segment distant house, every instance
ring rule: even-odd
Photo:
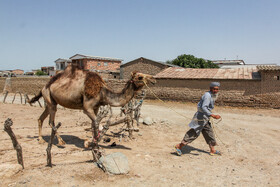
[[[46,67],[41,67],[41,71],[42,71],[48,75],[50,75],[52,71],[53,73],[54,71],[54,66],[50,66]]]
[[[71,61],[70,59],[65,59],[59,58],[56,60],[55,61],[56,66],[55,67],[56,71],[59,71],[64,70]]]
[[[3,77],[7,77],[11,75],[11,71],[7,70],[1,70],[0,72],[0,76]]]
[[[34,72],[33,73],[34,76],[37,72],[38,71],[40,71],[40,69],[35,69],[30,71]],[[31,74],[31,72],[27,72],[29,73],[30,76]]]
[[[143,73],[153,75],[155,75],[165,69],[169,67],[174,67],[174,65],[161,62],[155,61],[142,57],[139,58],[121,65],[121,79],[128,79],[133,71],[137,71]]]
[[[211,62],[219,66],[220,68],[226,66],[236,66],[245,65],[245,62],[242,60],[211,60]]]
[[[16,70],[12,70],[12,73],[16,75],[23,75],[24,74],[24,70],[18,69],[14,69]]]

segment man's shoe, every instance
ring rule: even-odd
[[[175,150],[178,156],[181,156],[182,155],[182,151],[176,146],[175,145]]]

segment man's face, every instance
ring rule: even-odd
[[[219,91],[219,87],[217,86],[215,87],[211,87],[210,90],[213,94],[217,94]]]

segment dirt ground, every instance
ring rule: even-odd
[[[222,116],[222,121],[214,126],[219,137],[217,149],[222,152],[223,156],[209,156],[208,147],[202,136],[183,149],[183,154],[180,158],[174,154],[174,145],[180,142],[188,128],[189,120],[167,108],[167,105],[190,119],[196,111],[196,104],[189,103],[167,102],[165,107],[160,101],[144,101],[141,112],[143,118],[150,117],[156,122],[150,126],[140,124],[140,132],[134,132],[135,139],[131,140],[126,137],[121,139],[112,136],[113,132],[117,132],[122,125],[109,129],[108,135],[112,140],[108,143],[101,142],[101,146],[105,154],[120,152],[128,156],[130,171],[127,175],[114,175],[106,174],[93,164],[91,151],[83,147],[84,140],[90,137],[90,133],[84,130],[88,125],[89,120],[82,111],[59,108],[56,117],[56,122],[62,122],[59,132],[67,144],[63,147],[54,145],[52,149],[52,156],[53,168],[46,167],[46,153],[47,143],[38,144],[38,134],[37,119],[44,109],[37,106],[21,105],[18,100],[16,104],[8,104],[12,101],[7,99],[7,104],[3,104],[0,97],[0,121],[2,126],[0,132],[0,186],[88,186],[92,185],[103,186],[212,186],[280,186],[280,111],[271,109],[234,108],[228,107],[216,107],[214,111]],[[4,122],[8,118],[12,118],[14,123],[12,127],[23,149],[23,153],[25,169],[21,170],[17,163],[16,152],[7,133],[2,130]],[[43,130],[44,140],[49,141],[51,130],[45,120]],[[114,115],[119,114],[119,108],[114,108]],[[118,145],[113,147],[109,146],[114,142]]]

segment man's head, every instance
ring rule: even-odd
[[[212,94],[216,95],[219,91],[220,83],[218,82],[211,82],[210,86],[210,90]]]

